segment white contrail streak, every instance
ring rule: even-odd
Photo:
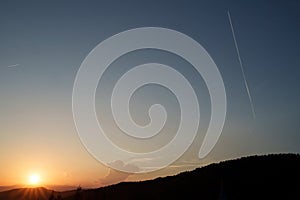
[[[6,67],[15,67],[20,65],[21,64],[17,64],[8,66]]]
[[[242,74],[244,81],[245,86],[249,99],[251,107],[253,117],[255,120],[255,112],[253,102],[251,95],[246,78],[244,71],[244,69],[243,64],[241,59],[239,50],[237,42],[235,35],[235,33],[231,18],[230,12],[228,10],[227,15],[228,13],[228,17],[230,24],[232,33],[235,46],[238,57],[239,62]]]

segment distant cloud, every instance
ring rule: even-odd
[[[118,183],[126,180],[128,176],[132,175],[135,172],[137,172],[141,170],[136,166],[132,164],[126,164],[122,161],[121,160],[117,160],[111,163],[110,164],[110,165],[118,169],[123,169],[127,171],[131,171],[133,173],[127,173],[116,170],[112,168],[109,168],[109,172],[108,173],[103,179],[99,179],[102,185],[109,185]]]
[[[72,178],[72,174],[68,172],[64,171],[66,172],[63,172],[63,177],[66,178]]]
[[[51,190],[60,191],[67,191],[74,190],[78,187],[77,186],[67,185],[45,185],[46,188]]]
[[[20,66],[20,64],[17,64],[13,65],[7,66],[8,68]]]
[[[205,166],[208,163],[194,159],[190,159],[188,160],[183,160],[177,161],[166,167],[165,170],[172,173],[178,173],[180,172],[193,170],[193,169]]]

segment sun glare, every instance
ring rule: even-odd
[[[38,185],[40,183],[40,179],[41,180],[39,175],[37,174],[33,174],[29,176],[29,184],[32,185]]]

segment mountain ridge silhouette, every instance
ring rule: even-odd
[[[95,189],[84,189],[79,188],[73,191],[59,192],[52,191],[45,188],[42,189],[46,195],[40,196],[17,198],[16,193],[23,193],[18,189],[11,190],[4,192],[0,192],[0,200],[4,200],[16,199],[25,200],[30,199],[49,200],[52,194],[53,199],[63,199],[67,200],[80,199],[90,200],[91,199],[184,199],[214,199],[218,200],[231,199],[300,199],[300,154],[274,154],[270,155],[245,157],[212,164],[190,171],[171,176],[144,181],[134,182],[124,182]]]

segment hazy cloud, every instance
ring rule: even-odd
[[[132,164],[126,164],[122,161],[121,160],[117,160],[111,163],[110,164],[110,165],[118,169],[123,169],[127,171],[131,171],[133,173],[127,173],[113,169],[114,168],[109,168],[109,172],[108,173],[104,178],[98,180],[100,181],[102,185],[109,185],[118,183],[123,181],[127,179],[127,177],[141,170],[136,166]]]
[[[16,67],[21,65],[19,64],[15,64],[13,65],[6,66],[9,68],[12,67]]]

